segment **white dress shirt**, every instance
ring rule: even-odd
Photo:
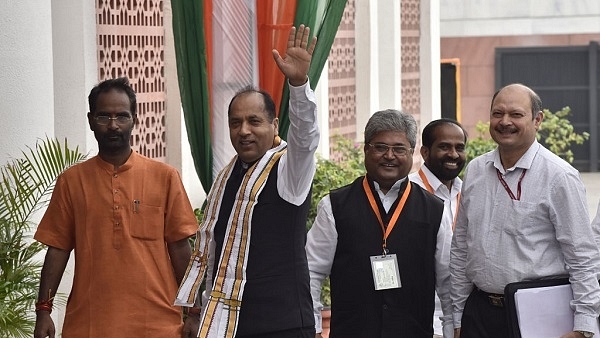
[[[287,136],[288,150],[279,160],[277,188],[280,195],[283,199],[297,206],[301,205],[305,200],[310,190],[316,168],[315,153],[319,144],[320,134],[318,127],[316,97],[310,86],[310,82],[308,80],[304,85],[296,87],[289,85],[290,96],[289,107],[289,115],[290,125]]]
[[[446,207],[449,208],[453,223],[457,213],[461,188],[463,183],[461,178],[457,177],[452,180],[452,187],[450,189],[443,183],[430,171],[426,165],[420,167],[424,174],[426,179],[433,191],[429,191],[443,200]],[[428,190],[427,185],[423,180],[418,171],[412,173],[408,176],[410,181],[416,183],[424,189]]]
[[[427,185],[428,183],[432,190],[431,193],[443,200],[445,206],[449,211],[445,214],[450,218],[449,222],[454,226],[459,205],[460,193],[462,186],[462,179],[459,177],[455,177],[452,181],[452,186],[450,190],[445,184],[440,181],[438,177],[433,174],[426,165],[422,165],[420,169],[423,173],[427,182],[424,181],[418,171],[412,173],[408,176],[411,181],[419,185],[424,189],[429,191]],[[442,319],[443,313],[441,307],[441,303],[436,294],[436,300],[434,316],[434,334],[441,334],[445,337],[453,337],[453,325],[442,326]]]

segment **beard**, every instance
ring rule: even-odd
[[[95,136],[98,143],[99,150],[105,152],[116,152],[128,149],[130,146],[129,142],[131,133],[103,133],[105,134],[96,133]]]
[[[466,162],[463,160],[442,160],[434,162],[435,163],[430,162],[426,165],[429,170],[441,181],[448,181],[452,180],[458,176],[464,167]],[[457,164],[456,168],[449,168],[444,165],[448,162],[456,162]]]

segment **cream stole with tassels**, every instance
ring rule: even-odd
[[[287,143],[282,140],[278,146],[269,150],[261,159],[249,168],[244,177],[237,193],[235,202],[229,219],[216,276],[213,276],[213,287],[208,299],[208,303],[203,305],[202,316],[198,336],[205,338],[228,337],[233,338],[236,332],[242,297],[246,280],[246,268],[249,253],[252,215],[260,193],[264,187],[272,168],[279,159],[287,150]],[[199,288],[207,272],[212,275],[212,266],[215,262],[210,262],[209,254],[213,254],[215,247],[212,240],[226,184],[237,159],[237,155],[219,174],[209,193],[203,219],[198,230],[195,248],[183,281],[178,291],[175,305],[186,306],[192,306],[198,294]]]

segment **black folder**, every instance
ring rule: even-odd
[[[547,279],[531,281],[517,282],[507,284],[504,290],[505,306],[507,313],[507,317],[509,325],[509,338],[521,338],[521,336],[515,303],[515,293],[520,289],[547,287],[569,284],[569,279],[565,277],[566,278]]]

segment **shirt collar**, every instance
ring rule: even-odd
[[[401,179],[397,181],[396,181],[386,194],[385,194],[381,191],[380,186],[377,182],[373,180],[373,185],[379,195],[386,195],[391,193],[398,194],[399,191],[402,184],[407,178],[408,177],[405,177]]]
[[[133,167],[135,163],[138,159],[140,155],[134,151],[132,150],[126,162],[119,167],[116,172],[122,172],[128,170]],[[97,154],[96,158],[97,164],[103,169],[112,174],[113,173],[115,172],[114,167],[114,165],[105,161],[99,156]]]
[[[518,168],[525,169],[530,169],[532,165],[534,159],[541,145],[535,139],[534,141],[525,153],[516,163],[514,166],[505,170],[502,164],[498,148],[493,151],[493,156],[492,160],[487,161],[493,161],[493,166],[497,169],[502,173],[511,172]]]

